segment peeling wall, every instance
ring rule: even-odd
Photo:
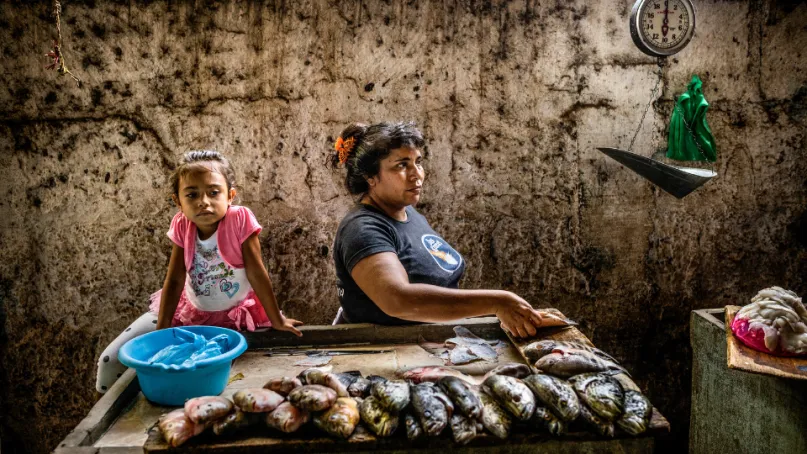
[[[807,109],[807,4],[796,1],[696,1],[698,23],[694,40],[664,68],[659,100],[651,106],[634,149],[648,155],[666,144],[665,128],[675,95],[682,93],[693,72],[701,76],[710,106],[708,120],[718,142],[717,178],[683,200],[673,199],[597,152],[595,146],[627,146],[656,81],[657,63],[634,48],[626,28],[632,1],[530,1],[248,2],[64,2],[62,29],[68,66],[84,81],[82,87],[43,68],[55,29],[50,5],[44,2],[0,3],[0,45],[3,67],[0,94],[0,299],[0,435],[4,452],[48,452],[94,404],[95,359],[108,342],[147,308],[147,296],[161,285],[171,247],[165,233],[175,209],[167,202],[167,179],[174,161],[188,149],[214,148],[230,156],[241,180],[241,201],[263,222],[263,255],[285,313],[310,323],[328,323],[337,307],[330,249],[338,222],[352,203],[337,174],[323,166],[335,135],[351,121],[416,120],[427,138],[426,185],[420,210],[469,262],[463,288],[506,288],[539,306],[554,306],[576,319],[594,342],[622,360],[654,403],[673,423],[670,451],[685,449],[688,429],[690,370],[688,326],[691,309],[743,303],[764,286],[779,285],[807,294],[807,153],[804,146]]]

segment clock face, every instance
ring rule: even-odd
[[[690,18],[689,13],[682,0],[651,0],[646,2],[640,13],[640,24],[642,32],[648,42],[661,49],[667,49],[672,48],[681,43],[688,34],[690,26]]]
[[[656,56],[666,56],[674,54],[681,50],[686,46],[693,36],[695,24],[695,12],[690,0],[638,0],[634,6],[631,16],[630,26],[632,38],[637,46],[645,53]]]

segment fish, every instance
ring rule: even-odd
[[[321,411],[330,407],[337,400],[337,392],[330,388],[320,385],[305,385],[295,389],[289,393],[288,398],[289,402],[296,407],[308,411]]]
[[[535,397],[528,387],[519,379],[512,377],[500,375],[492,375],[483,382],[482,386],[485,391],[492,396],[505,408],[518,419],[525,422],[531,418],[535,407]]]
[[[509,435],[512,425],[512,419],[508,413],[497,403],[496,399],[485,392],[479,394],[483,407],[482,417],[481,421],[485,429],[500,439],[506,439]]]
[[[213,433],[219,436],[223,436],[235,433],[246,427],[249,427],[257,422],[263,414],[257,413],[252,413],[244,412],[237,408],[233,408],[231,412],[222,418],[215,421],[212,426]]]
[[[334,370],[332,365],[323,365],[321,366],[310,367],[304,370],[299,374],[298,374],[297,378],[300,379],[303,385],[307,385],[305,378],[306,373],[314,369],[321,371],[323,373],[330,373]]]
[[[266,415],[265,420],[265,424],[269,427],[287,433],[291,433],[295,432],[306,423],[310,420],[310,412],[300,409],[291,404],[290,402],[285,401],[274,410]]]
[[[372,388],[372,394],[382,406],[391,412],[399,412],[405,408],[409,403],[410,397],[409,385],[404,380],[389,380],[385,382],[374,384]]]
[[[604,360],[619,364],[613,357],[598,348],[589,346],[579,342],[569,341],[541,340],[527,345],[523,349],[523,353],[529,362],[534,364],[538,360],[556,350],[562,351],[565,350],[584,350],[590,352]]]
[[[576,322],[566,317],[558,309],[551,308],[537,310],[542,319],[541,327],[570,326],[578,325]]]
[[[622,388],[618,381],[612,377],[604,374],[590,373],[573,376],[569,380],[578,396],[590,409],[608,423],[612,423],[623,411],[624,405],[624,393]]]
[[[184,409],[186,416],[195,424],[206,424],[223,417],[230,413],[233,408],[233,403],[228,399],[218,396],[204,396],[191,399],[185,402]]]
[[[341,383],[347,388],[352,384],[359,378],[362,378],[360,371],[346,371],[348,372],[337,373],[335,374]]]
[[[492,375],[504,375],[522,379],[532,374],[532,372],[529,366],[521,363],[506,363],[491,370],[483,377],[483,381]]]
[[[303,385],[299,378],[289,377],[283,376],[285,377],[274,378],[268,381],[263,387],[264,389],[268,389],[277,393],[285,397],[294,389]]]
[[[371,391],[372,383],[367,379],[362,377],[358,377],[353,383],[348,386],[348,392],[351,397],[365,397],[369,395]]]
[[[241,410],[246,412],[261,413],[272,411],[284,401],[284,397],[273,391],[261,388],[251,388],[237,391],[233,396],[233,401]]]
[[[652,406],[647,398],[639,392],[632,390],[626,390],[624,394],[624,412],[616,421],[616,425],[629,434],[635,436],[645,432],[649,425],[653,410]]]
[[[375,440],[375,438],[365,425],[360,421],[356,426],[352,434],[348,439],[349,442],[363,442]]]
[[[326,411],[315,415],[313,419],[315,426],[327,433],[335,437],[346,439],[351,436],[360,419],[359,409],[355,400],[348,397],[339,397],[333,405]]]
[[[603,359],[590,352],[583,350],[557,350],[541,358],[535,363],[535,367],[543,372],[562,378],[566,378],[584,373],[613,371],[615,373],[626,372],[622,367],[615,363]]]
[[[550,434],[558,436],[564,434],[567,429],[567,423],[558,417],[551,411],[547,408],[542,406],[536,406],[534,414],[531,421],[534,426],[547,430]],[[579,414],[579,408],[578,410],[578,416]]]
[[[193,437],[201,433],[206,429],[206,425],[198,425],[193,423],[185,414],[184,408],[180,408],[159,417],[158,427],[163,437],[168,444],[173,447],[179,447]]]
[[[472,420],[478,420],[482,413],[482,404],[477,392],[473,387],[463,380],[453,376],[446,376],[440,378],[437,383],[440,388],[449,398],[459,412]]]
[[[603,419],[596,414],[583,403],[581,402],[579,419],[586,423],[588,426],[601,436],[612,437],[614,436],[614,425],[611,423]]]
[[[472,377],[450,368],[439,366],[425,366],[416,368],[403,372],[402,378],[409,380],[416,384],[424,382],[437,382],[441,377],[448,376],[453,376],[461,379],[471,384],[476,384],[475,380]]]
[[[406,413],[404,417],[407,438],[411,441],[416,441],[425,437],[424,432],[416,418],[416,417],[409,413]]]
[[[451,428],[453,438],[455,442],[461,445],[465,445],[477,436],[476,426],[476,422],[459,413],[456,413],[451,416],[449,424]]]
[[[387,380],[386,378],[381,376],[375,375],[370,375],[365,377],[365,379],[369,381],[371,384],[371,386],[378,382],[386,382]]]
[[[579,416],[579,400],[574,389],[568,382],[549,375],[541,374],[534,374],[522,380],[533,393],[539,402],[545,406],[561,419],[566,422],[572,422]]]
[[[336,391],[338,397],[350,397],[346,387],[335,373],[323,372],[321,369],[311,368],[301,372],[298,377],[302,377],[307,385],[320,385],[328,387]]]
[[[452,364],[459,365],[468,363],[479,359],[486,360],[496,360],[498,356],[496,352],[485,339],[480,338],[472,333],[468,328],[461,326],[455,326],[454,329],[456,336],[445,341],[445,345],[449,347],[453,347],[449,354],[449,359]]]
[[[359,410],[361,421],[374,433],[380,437],[386,437],[390,436],[396,431],[399,424],[399,414],[387,411],[373,395],[361,401],[363,402],[359,406]]]
[[[450,416],[448,408],[443,398],[437,396],[439,388],[429,384],[419,384],[410,386],[410,391],[412,406],[415,415],[418,419],[422,428],[427,436],[438,436],[448,424]]]

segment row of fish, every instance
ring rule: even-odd
[[[533,374],[524,364],[506,364],[491,371],[478,386],[472,378],[452,369],[437,367],[418,368],[404,373],[402,379],[388,379],[378,376],[363,377],[358,371],[337,373],[315,368],[305,370],[296,377],[278,377],[267,382],[262,389],[247,389],[236,392],[231,401],[223,397],[209,396],[189,400],[185,406],[162,417],[157,425],[167,442],[175,447],[210,428],[217,435],[231,434],[250,426],[263,425],[285,433],[294,433],[310,420],[320,430],[337,438],[357,440],[371,433],[378,437],[392,436],[402,424],[410,441],[437,436],[448,428],[457,443],[466,444],[484,430],[500,438],[507,438],[515,422],[524,422],[535,430],[544,430],[557,436],[565,433],[571,422],[581,420],[602,436],[614,436],[614,424],[630,434],[637,435],[645,431],[649,423],[652,408],[646,398],[634,389],[626,389],[611,375],[596,372],[574,375],[567,381],[549,374]]]

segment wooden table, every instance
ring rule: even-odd
[[[416,444],[409,443],[401,428],[393,437],[380,439],[371,436],[359,441],[343,441],[327,437],[312,427],[307,427],[303,432],[284,436],[264,428],[256,428],[229,439],[216,438],[212,435],[204,434],[179,448],[168,448],[155,426],[160,415],[172,409],[149,403],[141,392],[134,372],[129,369],[93,408],[89,414],[59,446],[55,452],[62,454],[104,454],[163,453],[344,452],[399,451],[448,449],[467,452],[533,452],[539,444],[543,452],[569,453],[574,452],[652,452],[655,436],[669,432],[669,423],[656,411],[648,432],[640,437],[618,436],[614,439],[604,439],[585,431],[570,433],[561,438],[516,429],[507,440],[500,440],[488,434],[481,435],[464,447],[454,444],[447,429],[442,436]],[[478,336],[490,340],[498,339],[505,342],[497,360],[453,367],[477,379],[499,364],[524,361],[519,350],[508,339],[496,318],[474,318],[453,323],[387,327],[365,324],[303,327],[304,336],[301,340],[279,332],[245,333],[250,348],[234,362],[231,375],[243,374],[244,378],[230,383],[221,395],[229,397],[241,388],[260,387],[271,378],[285,375],[294,376],[308,367],[293,365],[306,356],[266,356],[267,349],[281,347],[392,350],[381,354],[336,356],[330,362],[335,372],[358,370],[364,375],[374,374],[391,377],[411,368],[430,365],[443,365],[443,361],[418,346],[421,341],[440,342],[454,336],[453,327],[461,324]],[[574,339],[589,342],[575,327],[541,329],[535,339]]]

